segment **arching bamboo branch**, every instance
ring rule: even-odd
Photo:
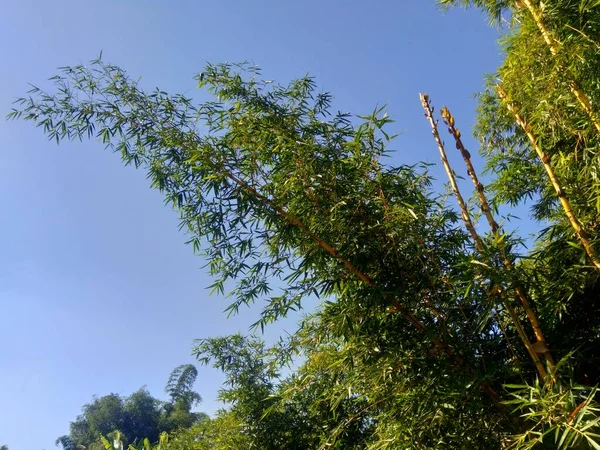
[[[350,261],[344,257],[333,247],[313,232],[300,220],[277,205],[270,199],[226,169],[220,166],[219,171],[247,192],[262,202],[274,211],[290,224],[294,226],[311,238],[314,242],[331,256],[340,262],[352,273],[365,283],[368,287],[378,287],[373,279],[363,272]],[[415,314],[404,306],[396,299],[392,297],[386,296],[385,300],[391,304],[394,309],[400,313],[421,332],[428,334],[426,326],[417,318]],[[464,362],[453,352],[449,345],[438,337],[432,336],[431,340],[438,349],[442,351],[449,357],[460,367],[464,367]]]

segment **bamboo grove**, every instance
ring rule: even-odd
[[[437,145],[453,198],[433,191],[426,165],[391,167],[387,148],[392,120],[380,108],[365,117],[330,113],[331,95],[317,92],[315,81],[307,76],[284,85],[263,81],[256,66],[222,64],[208,65],[198,77],[199,88],[207,89],[215,99],[196,106],[185,96],[144,91],[124,70],[98,59],[85,66],[64,67],[53,79],[54,92],[33,88],[8,116],[33,121],[53,140],[96,138],[120,154],[124,162],[145,169],[151,182],[179,212],[193,250],[202,253],[215,280],[213,289],[222,293],[231,285],[229,311],[238,313],[247,304],[264,301],[259,329],[301,307],[308,296],[321,298],[320,306],[303,320],[296,335],[270,349],[254,339],[238,336],[199,340],[194,350],[200,361],[225,371],[230,386],[221,395],[231,408],[220,413],[218,430],[237,429],[225,438],[212,428],[162,439],[166,448],[366,448],[371,449],[600,448],[600,420],[596,389],[600,379],[599,253],[600,181],[600,2],[581,0],[485,0],[463,1],[443,0],[440,4],[479,7],[502,29],[505,60],[479,96],[479,115],[475,131],[491,182],[485,187],[450,110],[444,106],[438,115],[427,93],[419,97],[434,140],[421,145]],[[532,250],[525,252],[521,238],[503,230],[503,209],[528,202],[540,229]],[[460,155],[465,167],[451,167],[444,135]],[[465,171],[474,189],[462,193],[455,172]],[[282,376],[280,368],[292,360],[303,362],[291,375]]]

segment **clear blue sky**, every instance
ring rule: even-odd
[[[177,214],[164,206],[159,194],[150,190],[144,173],[122,167],[119,158],[93,142],[55,146],[30,124],[0,120],[0,445],[7,444],[11,450],[53,449],[55,437],[68,432],[68,426],[91,396],[114,392],[126,395],[144,385],[160,398],[169,372],[179,364],[193,362],[190,352],[193,339],[242,331],[256,318],[256,311],[244,311],[241,317],[226,320],[224,299],[208,296],[209,279],[201,269],[203,261],[184,245],[185,238],[178,230]],[[457,10],[443,15],[432,0],[388,0],[375,2],[331,0],[130,1],[20,0],[4,2],[0,22],[0,114],[8,112],[12,101],[26,91],[28,82],[42,84],[60,66],[90,60],[102,49],[106,58],[142,78],[145,85],[173,92],[194,93],[193,75],[207,62],[250,60],[263,68],[266,77],[283,81],[311,72],[320,86],[335,93],[337,107],[360,114],[369,113],[376,104],[388,104],[390,113],[397,121],[393,130],[404,133],[394,142],[397,162],[439,161],[417,94],[427,90],[438,107],[449,104],[465,133],[473,125],[475,102],[472,95],[481,88],[484,74],[493,70],[501,60],[494,31],[476,11]],[[211,368],[201,368],[196,388],[205,399],[200,408],[211,413],[218,407],[216,396],[222,377]],[[271,338],[283,329],[279,326],[267,331]],[[292,332],[293,320],[284,326]]]

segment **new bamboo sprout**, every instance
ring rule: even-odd
[[[438,122],[433,116],[434,109],[427,94],[421,94],[420,97],[422,105],[425,111],[425,116],[429,122],[432,130],[432,134],[437,145],[441,158],[443,164],[447,174],[454,194],[461,210],[461,215],[466,227],[473,239],[477,250],[483,255],[485,251],[483,242],[474,225],[469,210],[457,184],[456,178],[447,158],[444,144],[439,134],[438,127]],[[496,285],[495,294],[499,295],[521,339],[537,369],[542,379],[546,378],[547,374],[545,369],[522,326],[514,308],[511,306],[505,291]]]
[[[484,252],[484,246],[482,241],[476,230],[474,225],[471,219],[467,205],[458,187],[454,173],[451,168],[445,150],[444,145],[439,134],[437,126],[437,122],[433,117],[433,113],[434,109],[431,105],[431,103],[427,94],[421,94],[420,97],[422,105],[425,111],[425,116],[428,120],[432,129],[432,133],[440,152],[441,159],[448,176],[451,187],[459,205],[461,211],[461,215],[466,227],[473,239],[477,250],[482,253]]]
[[[495,219],[486,196],[484,186],[480,181],[471,160],[471,156],[469,152],[463,144],[461,134],[459,130],[455,125],[455,120],[448,108],[444,106],[441,111],[441,115],[448,128],[449,133],[453,136],[457,148],[461,154],[467,168],[467,172],[473,183],[482,210],[487,220],[493,235],[496,240],[498,249],[504,265],[507,270],[512,271],[515,267],[506,252],[504,241],[501,237],[501,230],[499,225]],[[516,297],[523,308],[529,320],[534,332],[538,345],[546,349],[549,348],[543,333],[536,314],[531,307],[528,294],[522,286],[518,285],[515,288]],[[550,352],[546,351],[543,355],[553,367],[554,361]]]

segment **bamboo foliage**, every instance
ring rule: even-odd
[[[513,436],[512,445],[516,448],[599,448],[593,428],[598,423],[597,394],[590,388],[574,387],[579,383],[597,385],[598,379],[587,367],[597,366],[598,336],[595,315],[598,279],[598,229],[599,219],[597,171],[600,123],[597,109],[598,97],[600,10],[596,1],[580,0],[439,0],[445,5],[479,6],[501,29],[500,43],[506,55],[498,70],[487,78],[486,90],[479,95],[478,116],[475,133],[481,144],[480,150],[488,172],[493,175],[489,186],[489,203],[495,207],[531,205],[532,216],[540,227],[533,249],[521,260],[512,260],[527,290],[528,300],[535,301],[535,312],[542,319],[544,335],[553,345],[553,356],[559,359],[558,370],[567,361],[579,360],[586,369],[563,378],[556,376],[556,370],[549,368],[549,381],[543,386],[528,382],[510,387],[515,405],[527,424],[527,429]],[[575,327],[584,338],[572,355],[565,350],[576,347],[565,338]],[[500,254],[503,241],[495,243]]]
[[[566,80],[570,90],[583,110],[592,121],[596,131],[600,133],[600,117],[595,112],[589,95],[585,93],[572,70],[560,60],[561,54],[561,42],[549,28],[544,17],[544,10],[548,8],[548,2],[529,0],[512,0],[508,1],[490,0],[438,0],[442,5],[451,6],[458,4],[479,6],[489,14],[493,22],[501,22],[503,14],[507,9],[514,19],[515,13],[524,10],[529,14],[551,54],[558,64],[558,70]],[[581,9],[593,7],[594,3],[585,1],[573,2],[573,7]],[[566,4],[567,0],[558,0]]]
[[[421,167],[386,165],[389,120],[381,108],[356,120],[344,114],[329,116],[330,94],[317,94],[313,80],[305,77],[285,85],[262,81],[257,70],[246,66],[209,65],[198,80],[216,99],[196,106],[186,97],[142,90],[123,70],[98,60],[87,66],[66,67],[54,78],[55,93],[33,88],[30,96],[19,100],[10,117],[34,121],[53,141],[94,137],[121,154],[124,161],[146,169],[152,183],[178,211],[193,249],[203,253],[217,293],[232,285],[230,313],[255,302],[264,302],[257,326],[262,327],[299,308],[307,296],[320,298],[320,306],[301,323],[299,331],[272,349],[257,344],[254,352],[243,337],[208,339],[196,355],[201,362],[213,361],[227,374],[228,384],[222,395],[236,415],[233,435],[245,428],[244,447],[265,449],[348,448],[394,449],[399,448],[500,448],[508,437],[547,430],[531,423],[548,406],[533,407],[514,385],[537,386],[545,392],[570,383],[559,380],[567,370],[546,353],[548,368],[539,356],[548,348],[530,294],[541,309],[537,278],[523,277],[545,269],[546,260],[514,260],[501,229],[450,111],[445,107],[441,114],[466,165],[482,209],[492,231],[492,242],[480,234],[452,170],[429,96],[420,98],[460,211],[448,207],[432,189],[428,173]],[[594,433],[592,399],[583,408],[576,394],[553,419],[559,430],[574,424],[579,414]],[[299,354],[306,361],[286,380],[278,379],[277,366]],[[510,412],[503,403],[513,398],[535,411],[526,419]],[[560,323],[556,317],[544,316],[544,331],[552,342]],[[263,367],[263,351],[271,351],[273,370]],[[528,292],[517,282],[526,279]],[[556,347],[557,359],[564,349]]]
[[[464,233],[455,225],[454,213],[444,209],[427,196],[427,179],[408,167],[388,168],[376,162],[383,155],[387,135],[378,132],[388,121],[384,115],[373,113],[357,129],[342,115],[323,123],[319,108],[326,108],[328,97],[311,98],[312,82],[307,78],[282,87],[246,80],[226,66],[209,67],[200,81],[211,85],[221,102],[194,107],[188,99],[162,93],[146,94],[119,69],[96,60],[88,67],[67,68],[55,80],[58,86],[57,97],[37,89],[19,103],[25,108],[12,115],[37,121],[52,139],[76,139],[90,134],[121,153],[125,161],[146,167],[155,185],[181,213],[183,229],[189,230],[192,246],[205,250],[211,271],[217,278],[213,288],[221,292],[227,280],[240,280],[233,294],[233,309],[266,296],[269,300],[262,317],[266,324],[284,315],[307,294],[336,298],[324,304],[324,325],[318,336],[333,336],[341,354],[351,362],[383,347],[385,357],[358,371],[338,360],[338,366],[348,371],[342,375],[365,387],[378,405],[397,401],[389,392],[378,392],[381,374],[420,389],[423,382],[413,382],[407,372],[429,376],[428,387],[456,389],[455,377],[469,394],[469,407],[481,412],[481,404],[501,418],[506,414],[492,374],[480,373],[482,359],[495,357],[488,342],[495,338],[496,331],[472,333],[472,318],[451,308],[463,294],[462,277],[473,269],[462,269]],[[287,283],[282,295],[269,295],[270,285],[275,278]],[[476,289],[463,303],[472,312],[483,308],[471,300],[482,294]],[[194,126],[200,117],[211,131],[203,136]],[[96,87],[93,96],[76,95],[92,84]],[[342,384],[339,395],[347,395],[348,387]],[[496,362],[494,372],[505,368]],[[378,411],[373,405],[364,411]]]
[[[373,279],[357,267],[348,259],[342,255],[330,244],[320,237],[299,219],[278,205],[271,199],[259,191],[256,187],[252,186],[225,168],[223,164],[216,164],[212,167],[214,171],[221,174],[232,181],[252,197],[272,210],[289,224],[297,229],[311,239],[325,252],[334,259],[341,263],[350,273],[358,278],[370,288],[379,289],[379,287]],[[414,312],[407,308],[396,298],[389,296],[384,296],[385,301],[389,303],[392,309],[400,313],[419,331],[431,337],[431,341],[436,347],[454,361],[457,367],[462,367],[464,362],[453,352],[449,345],[437,336],[435,332],[427,328]],[[487,385],[485,389],[490,391],[493,396],[498,396]]]

